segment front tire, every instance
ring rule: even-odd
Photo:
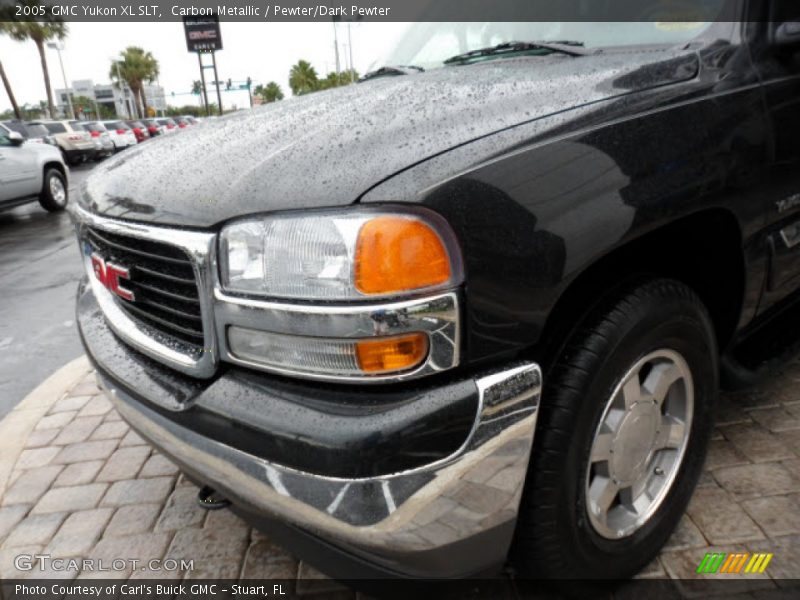
[[[68,203],[68,191],[64,175],[57,168],[47,168],[44,174],[43,187],[39,197],[40,205],[49,212],[56,212],[64,210]]]
[[[547,376],[526,486],[510,561],[521,576],[566,579],[619,579],[633,576],[655,557],[682,517],[701,472],[713,423],[712,416],[718,393],[718,355],[712,322],[704,305],[690,288],[674,280],[651,279],[625,288],[600,302],[571,335]]]

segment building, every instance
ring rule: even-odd
[[[97,108],[101,106],[111,110],[118,116],[124,118],[133,118],[136,114],[136,105],[130,89],[126,86],[122,89],[110,84],[96,84],[91,80],[73,80],[70,90],[60,89],[55,89],[56,101],[60,114],[66,114],[68,110],[68,103],[67,94],[71,93],[73,98],[80,97],[88,98],[95,104],[100,106],[88,106],[81,107],[86,116],[93,117],[97,114]],[[166,108],[165,94],[162,87],[158,85],[144,85],[144,92],[149,106],[161,114]]]

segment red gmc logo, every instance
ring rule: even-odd
[[[124,299],[130,301],[134,301],[135,297],[133,292],[120,286],[120,279],[129,279],[129,270],[106,261],[96,253],[91,255],[91,261],[94,273],[98,281],[111,292]]]

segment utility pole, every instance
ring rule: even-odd
[[[337,76],[340,72],[340,62],[338,41],[336,24],[336,20],[334,18],[333,23],[334,36],[335,58],[336,70]]]
[[[69,111],[73,119],[77,119],[74,109],[72,101],[71,89],[68,85],[61,53],[62,47],[58,44],[54,42],[47,42],[48,47],[57,51],[64,86],[66,90],[67,100]]]
[[[355,79],[355,72],[353,62],[353,55],[351,33],[351,23],[348,21],[347,25],[348,41],[349,58],[350,66],[350,78],[352,84]]]

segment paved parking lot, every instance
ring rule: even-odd
[[[81,359],[73,364],[71,374],[56,374],[0,424],[0,550],[0,578],[31,576],[14,568],[13,557],[25,553],[45,553],[61,557],[194,559],[194,570],[169,573],[122,570],[117,577],[232,578],[293,579],[297,595],[336,592],[346,598],[354,595],[270,542],[269,537],[253,530],[227,510],[206,513],[195,505],[196,488],[169,462],[129,429],[96,386],[87,361]],[[800,356],[767,384],[747,393],[723,395],[717,426],[703,479],[679,528],[661,555],[640,577],[679,579],[678,585],[691,594],[704,595],[710,591],[710,579],[742,576],[696,574],[696,569],[706,552],[774,552],[766,574],[747,576],[746,590],[780,590],[800,575]],[[71,572],[68,577],[86,578],[96,575],[90,572]]]
[[[74,300],[77,281],[82,271],[70,217],[67,213],[47,213],[36,202],[0,213],[0,334],[0,419],[6,414],[40,382],[61,366],[82,353],[74,321]],[[80,185],[95,164],[89,163],[71,169],[70,196],[74,200]]]

